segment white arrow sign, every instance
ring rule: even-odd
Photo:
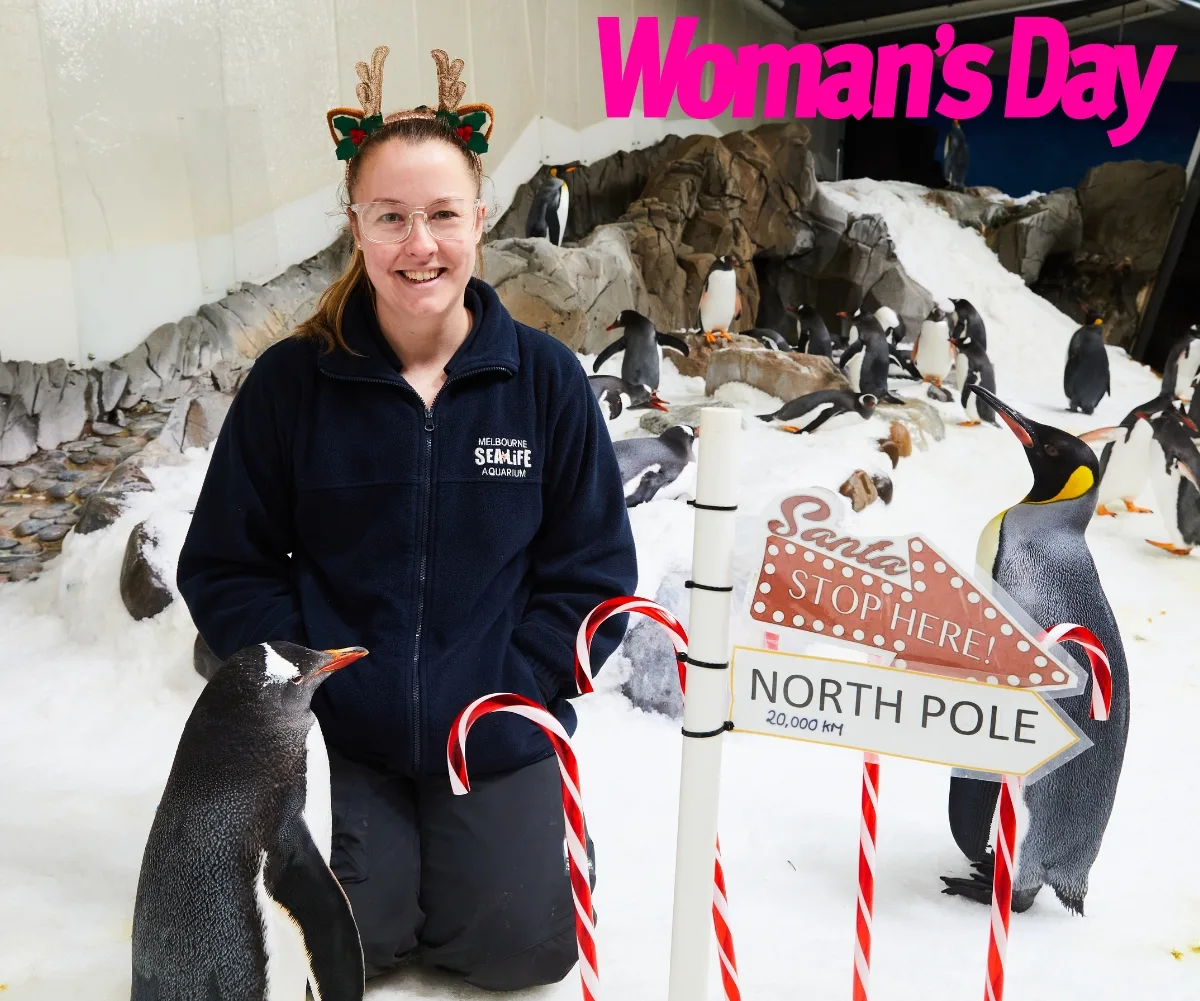
[[[740,647],[734,649],[731,677],[732,697],[731,718],[736,732],[741,731],[826,744],[952,766],[970,771],[1039,777],[1090,746],[1090,741],[1035,690],[969,681],[868,664]]]

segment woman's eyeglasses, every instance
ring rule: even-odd
[[[474,227],[481,200],[477,199],[472,202],[465,199],[449,198],[440,200],[427,206],[413,206],[394,201],[377,201],[349,205],[350,209],[357,215],[363,238],[373,243],[390,244],[403,242],[410,236],[416,216],[421,216],[430,235],[439,242],[455,242],[464,240],[470,235]]]

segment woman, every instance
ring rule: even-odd
[[[475,697],[503,690],[541,702],[573,729],[573,636],[586,613],[602,600],[636,588],[635,553],[614,452],[582,367],[569,348],[513,320],[488,284],[471,277],[483,224],[480,113],[457,107],[456,68],[438,52],[440,108],[379,116],[380,50],[359,87],[366,108],[331,111],[331,129],[347,168],[348,217],[356,248],[346,272],[326,290],[312,319],[261,355],[239,391],[216,445],[179,563],[178,582],[202,637],[222,659],[249,644],[280,638],[317,648],[364,645],[371,655],[325,683],[313,703],[330,751],[334,822],[333,869],[351,901],[370,975],[416,960],[457,972],[479,988],[510,990],[559,981],[576,962],[574,911],[566,865],[557,762],[540,730],[520,719],[489,717],[474,728],[469,748],[472,793],[453,797],[444,760],[451,721]],[[596,637],[599,658],[614,650],[624,625]]]

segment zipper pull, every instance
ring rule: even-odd
[[[432,408],[427,407],[425,410],[425,423],[424,430],[427,432],[432,432],[435,428]]]

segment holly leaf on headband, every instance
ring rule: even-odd
[[[336,155],[338,160],[349,160],[358,152],[358,148],[350,137],[339,140],[336,149]]]
[[[338,115],[333,118],[332,123],[333,127],[344,137],[348,137],[351,130],[360,128],[360,119],[346,115]]]
[[[336,155],[339,160],[349,160],[356,154],[361,143],[370,135],[380,130],[384,124],[381,113],[360,119],[349,115],[338,115],[333,118],[332,125],[341,136],[336,147]]]
[[[460,124],[470,125],[474,131],[478,131],[482,130],[486,123],[487,117],[485,112],[481,111],[476,111],[461,117]]]

